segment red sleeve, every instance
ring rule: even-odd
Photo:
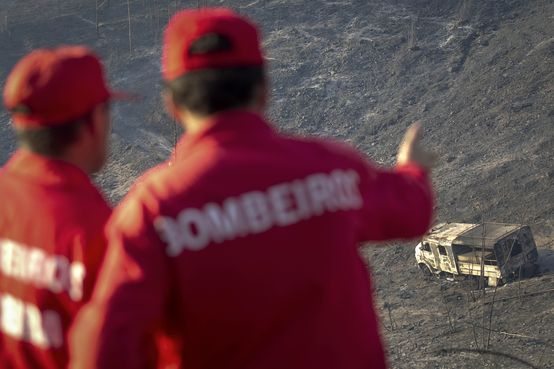
[[[155,367],[156,353],[154,337],[160,326],[169,288],[167,261],[162,245],[153,227],[151,217],[143,204],[136,197],[132,197],[121,205],[115,212],[107,227],[108,243],[108,251],[91,302],[82,310],[71,336],[71,369],[143,369]]]
[[[419,237],[426,233],[431,224],[433,212],[433,192],[427,171],[415,164],[399,166],[392,170],[379,169],[368,166],[366,176],[362,176],[361,189],[364,203],[361,220],[361,241],[381,241],[393,239],[406,239]]]
[[[106,248],[107,241],[102,231],[101,233],[94,236],[92,240],[88,242],[84,251],[84,260],[86,272],[83,285],[83,297],[82,301],[86,302],[90,300],[95,285],[98,277],[99,270],[102,264],[106,252]]]
[[[107,242],[104,231],[107,222],[111,214],[112,210],[98,192],[87,191],[78,198],[83,207],[87,209],[87,213],[77,210],[71,215],[74,230],[63,235],[70,238],[69,242],[72,247],[70,257],[72,261],[77,261],[83,264],[84,268],[82,271],[84,275],[81,292],[78,301],[85,303],[89,301],[92,295],[92,292],[97,280],[99,271],[106,253]],[[81,307],[78,304],[76,308]]]

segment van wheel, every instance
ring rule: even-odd
[[[432,276],[433,274],[429,267],[425,264],[422,263],[418,265],[419,267],[419,268],[425,276]]]

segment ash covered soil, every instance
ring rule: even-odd
[[[201,5],[226,5],[254,18],[262,26],[272,82],[272,103],[269,115],[279,129],[293,133],[326,136],[349,141],[378,163],[391,166],[404,130],[413,120],[422,120],[425,130],[424,144],[440,153],[441,160],[433,175],[437,193],[437,221],[475,222],[488,221],[530,224],[540,253],[539,276],[486,291],[475,291],[471,282],[425,279],[415,266],[414,242],[366,246],[361,252],[371,267],[377,306],[392,368],[554,368],[554,105],[554,3],[550,0],[415,0],[361,1],[242,0],[230,1],[131,0],[131,42],[129,46],[128,10],[126,1],[100,0],[97,12],[94,1],[74,0],[0,0],[0,83],[17,60],[32,48],[81,42],[91,45],[104,58],[113,86],[142,94],[141,103],[116,105],[113,116],[112,153],[108,167],[95,179],[115,205],[140,173],[168,157],[180,131],[164,113],[159,94],[161,89],[159,60],[162,28],[176,9]],[[16,147],[6,111],[0,111],[0,164],[4,163]]]

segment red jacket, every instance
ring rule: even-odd
[[[362,242],[421,236],[428,229],[432,213],[432,190],[425,171],[414,165],[399,167],[392,171],[377,169],[348,147],[322,140],[293,138],[276,133],[257,115],[245,112],[230,112],[217,116],[202,132],[184,137],[177,147],[175,161],[156,168],[142,178],[115,213],[108,226],[109,250],[92,302],[87,308],[91,315],[76,325],[86,339],[92,357],[74,357],[73,368],[135,369],[152,367],[152,332],[159,329],[169,331],[181,345],[182,367],[187,369],[386,368],[372,298],[368,273],[357,247]]]
[[[0,369],[60,369],[66,367],[68,360],[67,332],[78,310],[90,297],[106,244],[103,234],[103,228],[111,212],[110,208],[84,172],[69,163],[50,159],[19,150],[0,171]]]

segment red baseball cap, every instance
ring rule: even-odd
[[[59,125],[83,116],[97,105],[111,99],[124,98],[125,94],[110,91],[105,81],[103,67],[98,57],[88,48],[81,46],[64,46],[54,49],[38,49],[23,57],[16,65],[8,76],[4,90],[4,103],[7,109],[12,112],[12,120],[16,126],[27,127],[42,127]]]
[[[204,69],[226,68],[248,66],[260,66],[264,64],[257,27],[247,19],[226,8],[203,8],[192,10],[184,10],[174,15],[166,28],[164,38],[162,64],[162,72],[165,79],[170,81],[192,71]],[[196,41],[209,36],[223,37],[230,47],[212,52],[196,53],[192,47]]]

